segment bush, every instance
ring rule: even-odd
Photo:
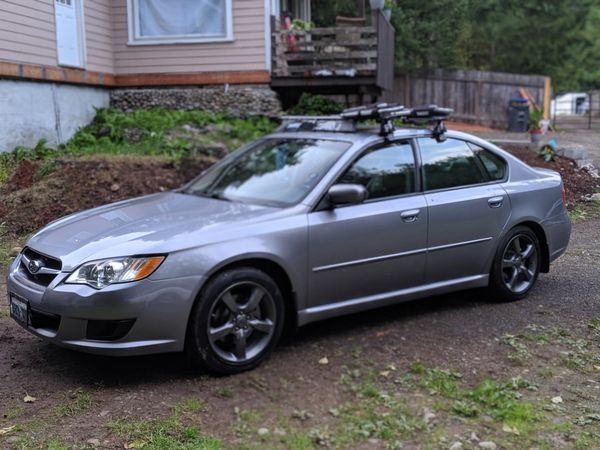
[[[296,105],[288,110],[288,113],[294,115],[328,115],[341,113],[344,107],[338,103],[330,99],[320,95],[315,95],[303,93]]]

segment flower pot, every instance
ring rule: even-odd
[[[370,0],[370,6],[372,10],[382,10],[384,6],[385,2],[385,0]]]
[[[533,143],[537,143],[541,142],[543,136],[542,131],[543,130],[531,130],[529,131],[531,142]]]
[[[392,13],[391,9],[384,9],[382,12],[387,21],[390,22]]]

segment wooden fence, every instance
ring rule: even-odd
[[[519,96],[519,89],[525,89],[544,112],[549,113],[551,93],[550,79],[548,77],[477,71],[449,70],[438,69],[421,75],[395,75],[393,89],[385,92],[383,96],[383,101],[399,103],[409,106],[433,104],[454,109],[453,119],[501,129],[508,127],[508,107],[510,99]]]

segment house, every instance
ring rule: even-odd
[[[282,17],[310,21],[311,0],[0,0],[0,151],[10,150],[17,145],[34,145],[41,137],[53,144],[66,141],[78,128],[93,118],[94,109],[112,104],[125,109],[129,107],[174,106],[185,108],[212,108],[260,113],[280,107],[273,90],[287,99],[297,97],[301,91],[378,96],[385,87],[391,86],[393,74],[393,28],[380,12],[356,27],[343,25],[306,30],[286,29]]]

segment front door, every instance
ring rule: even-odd
[[[478,156],[466,142],[452,139],[439,143],[432,138],[419,139],[423,169],[423,181],[429,216],[428,256],[427,261],[427,284],[484,275],[490,271],[488,265],[496,248],[498,240],[509,218],[510,212],[510,202],[506,193],[500,184],[493,181],[499,174],[491,172],[483,159]]]
[[[397,142],[380,145],[364,152],[336,183],[362,184],[368,192],[368,199],[363,203],[314,212],[309,215],[309,274],[310,309],[343,302],[358,304],[373,302],[393,296],[396,291],[420,285],[424,279],[427,238],[427,215],[425,198],[417,189],[413,149],[409,142]]]
[[[83,24],[82,0],[55,0],[55,15],[57,48],[58,64],[60,65],[81,68],[85,66],[85,50]]]

